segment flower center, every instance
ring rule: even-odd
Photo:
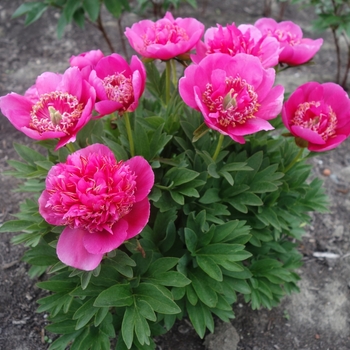
[[[290,32],[277,29],[274,33],[274,35],[278,40],[280,42],[285,42],[292,46],[294,46],[300,44],[301,40],[295,35]]]
[[[188,41],[189,37],[185,29],[181,28],[175,23],[171,23],[168,21],[159,21],[156,23],[154,23],[152,27],[142,37],[145,47],[149,46],[151,44],[158,44],[165,45],[168,43],[177,43],[183,41]]]
[[[230,126],[234,127],[238,124],[244,124],[248,118],[255,118],[254,114],[259,108],[257,93],[254,91],[254,87],[239,77],[234,78],[230,77],[227,77],[225,82],[226,86],[226,93],[224,97],[222,95],[215,97],[215,93],[212,84],[208,83],[202,97],[204,104],[208,107],[209,112],[218,114],[217,118],[220,125],[225,127]]]
[[[130,212],[135,202],[136,180],[136,175],[122,161],[118,162],[111,158],[106,156],[91,155],[87,158],[80,155],[80,164],[71,164],[61,169],[61,175],[57,176],[48,192],[51,196],[49,204],[54,212],[61,216],[63,215],[64,225],[68,225],[73,228],[83,228],[91,232],[101,231],[106,230],[113,234],[112,227],[116,222]]]
[[[337,119],[336,115],[330,106],[323,103],[319,101],[312,101],[310,102],[305,102],[299,105],[294,115],[294,117],[291,121],[293,125],[300,126],[304,128],[309,129],[318,133],[322,137],[325,142],[328,138],[334,136],[337,124]]]
[[[39,101],[34,104],[30,113],[31,119],[30,124],[31,128],[36,130],[41,134],[47,131],[65,132],[68,136],[70,133],[70,129],[74,126],[81,115],[83,110],[83,104],[80,103],[77,97],[65,92],[56,91],[41,95]]]
[[[117,74],[108,76],[103,79],[103,85],[108,98],[108,99],[119,103],[124,106],[123,110],[125,111],[131,103],[133,99],[133,88],[131,78],[127,78],[121,73]]]

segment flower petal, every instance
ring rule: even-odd
[[[154,184],[154,174],[150,165],[143,157],[139,156],[135,156],[124,163],[129,166],[131,170],[135,172],[136,176],[137,190],[135,194],[135,201],[137,202],[143,200],[150,192]]]
[[[83,237],[83,244],[85,248],[89,253],[94,254],[103,254],[111,251],[115,249],[121,245],[126,239],[127,235],[128,224],[125,219],[121,219],[114,224],[112,228],[114,234],[112,234],[106,230],[93,232],[89,233]]]
[[[150,204],[148,198],[146,198],[141,201],[134,204],[131,212],[123,217],[124,220],[128,222],[127,236],[126,239],[130,239],[140,233],[146,225],[149,219],[150,213]]]
[[[75,229],[68,227],[66,227],[60,236],[58,241],[57,248],[57,254],[59,259],[65,264],[72,267],[83,270],[88,271],[94,270],[98,266],[102,259],[103,254],[92,254],[87,251],[84,246],[83,243],[84,238],[89,235],[89,232],[82,229]]]

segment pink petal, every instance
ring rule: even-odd
[[[71,67],[66,70],[62,77],[62,81],[59,87],[60,87],[60,91],[67,92],[75,96],[80,100],[81,99],[82,89],[82,82],[83,80],[82,75],[78,67]],[[54,91],[59,89],[57,85]]]
[[[346,139],[346,136],[344,135],[338,135],[335,137],[329,138],[326,143],[325,145],[313,144],[309,143],[308,148],[310,151],[319,152],[323,152],[334,149],[335,148],[342,142]]]
[[[135,236],[140,233],[147,224],[149,220],[150,212],[150,204],[148,198],[146,198],[141,201],[134,204],[132,210],[128,214],[123,217],[124,220],[128,222],[127,236],[127,240]]]
[[[318,133],[311,130],[307,128],[304,128],[299,126],[293,125],[290,130],[295,135],[311,143],[316,144],[323,145],[326,143],[323,139]]]
[[[48,194],[47,190],[44,190],[38,200],[39,206],[39,212],[40,214],[49,224],[59,226],[64,224],[63,220],[62,215],[58,214],[60,215],[55,214],[52,210],[52,208],[48,209],[47,204],[51,196]]]
[[[100,117],[110,114],[111,114],[117,111],[123,107],[123,106],[121,103],[109,100],[104,100],[102,101],[96,102],[95,107],[96,111],[100,114]]]
[[[46,72],[42,74],[36,79],[36,88],[38,92],[38,95],[40,95],[57,90],[57,86],[61,83],[62,79],[62,74],[58,74],[50,72]]]
[[[255,114],[256,117],[262,118],[266,120],[269,120],[274,118],[279,114],[281,113],[283,103],[284,93],[284,87],[280,85],[279,85],[271,89],[267,97],[261,102],[261,106],[257,112]]]
[[[242,136],[251,134],[264,130],[266,131],[275,129],[274,128],[270,123],[263,119],[259,118],[251,118],[253,119],[249,119],[243,124],[232,127],[231,126],[227,127],[227,131],[229,135]]]
[[[102,259],[103,254],[92,254],[88,252],[85,248],[83,242],[85,237],[90,233],[82,229],[73,229],[69,227],[66,227],[59,237],[57,248],[57,254],[59,259],[65,264],[72,267],[87,271],[94,270],[98,266]]]
[[[129,66],[125,59],[121,56],[117,54],[112,54],[101,59],[96,66],[95,71],[96,69],[97,76],[101,78],[102,79],[110,75],[114,75],[118,73],[123,73],[124,77],[128,77],[131,75],[131,71]]]
[[[83,237],[83,244],[85,248],[89,253],[94,254],[103,254],[111,251],[115,249],[121,245],[126,239],[127,235],[128,225],[127,221],[123,218],[118,221],[112,226],[113,234],[112,234],[106,230],[96,232],[92,232],[87,234]]]
[[[154,184],[154,173],[150,165],[142,156],[136,156],[124,162],[126,166],[127,164],[133,172],[134,171],[137,177],[136,180],[137,186],[136,184],[137,190],[135,194],[135,201],[137,202],[143,200],[150,192]]]
[[[5,96],[0,97],[0,109],[4,116],[8,118],[11,123],[19,130],[23,127],[28,126],[30,121],[30,112],[32,108],[32,102],[27,99],[27,98],[20,95],[16,93],[11,93]]]

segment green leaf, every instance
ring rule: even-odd
[[[145,129],[140,122],[136,121],[135,125],[135,129],[133,135],[135,149],[135,153],[142,156],[149,161],[150,157],[150,145],[148,137],[146,132]]]
[[[186,227],[184,230],[185,235],[185,239],[186,245],[188,250],[192,253],[196,250],[198,239],[196,233],[192,230]]]
[[[15,160],[9,160],[8,163],[10,166],[14,168],[19,172],[27,174],[34,173],[32,172],[36,171],[36,167],[31,165],[26,164]]]
[[[40,2],[31,2],[27,3],[24,3],[19,6],[12,15],[11,19],[12,18],[16,18],[25,14],[36,8]]]
[[[20,232],[26,229],[33,224],[33,221],[23,220],[14,220],[12,221],[8,221],[4,223],[0,226],[0,233],[7,232]]]
[[[218,188],[210,188],[205,192],[199,200],[200,203],[207,204],[219,202],[221,201],[219,194],[220,189]]]
[[[202,303],[198,302],[194,307],[191,303],[187,303],[186,307],[188,314],[190,320],[192,324],[200,338],[203,338],[205,334],[206,328],[206,326],[204,314],[203,307]]]
[[[189,169],[183,168],[173,167],[166,173],[164,177],[168,179],[169,179],[170,182],[173,182],[173,187],[178,186],[191,181],[200,175],[199,173]]]
[[[196,305],[198,301],[198,297],[195,291],[192,286],[192,284],[186,286],[186,295],[187,299],[192,305]]]
[[[181,310],[176,303],[163,293],[159,287],[153,284],[149,283],[140,283],[138,287],[134,289],[134,293],[136,297],[140,300],[144,300],[146,302],[151,306],[154,311],[164,314],[176,314],[182,311]]]
[[[14,13],[13,12],[12,18],[15,18],[23,15],[26,14],[25,25],[28,25],[38,20],[48,7],[48,5],[42,2],[31,2],[29,3],[24,3],[18,7]]]
[[[270,225],[270,224],[279,231],[281,231],[281,228],[280,223],[276,214],[272,208],[268,207],[264,207],[262,211],[258,214],[256,214],[257,218],[266,225]]]
[[[47,159],[42,155],[36,151],[29,147],[16,143],[13,144],[13,145],[15,149],[19,156],[25,160],[29,163],[35,166],[36,165],[35,162],[38,161],[47,161]]]
[[[165,286],[182,287],[186,286],[187,285],[192,282],[186,277],[186,276],[179,272],[175,271],[170,271],[166,272],[160,273],[159,274],[149,278],[146,278],[154,283]]]
[[[74,22],[82,29],[84,28],[85,24],[85,14],[83,8],[80,7],[74,12],[73,17]]]
[[[216,244],[211,244],[200,249],[196,251],[196,255],[198,255],[207,256],[219,261],[224,258],[225,259],[227,259],[231,261],[238,261],[234,256],[236,253],[241,251],[245,248],[243,247],[245,246],[237,244],[221,243],[214,243]],[[247,255],[250,256],[250,253],[246,252]]]
[[[50,170],[54,165],[55,164],[50,161],[47,160],[43,161],[36,161],[35,164],[40,167],[46,170]]]
[[[70,333],[72,334],[66,334],[58,338],[49,346],[49,350],[62,350],[66,349],[68,345],[71,341],[76,339],[84,330],[85,329],[82,329],[77,331]]]
[[[231,205],[233,201],[234,202],[238,203],[251,206],[259,206],[263,205],[263,202],[260,197],[259,197],[253,193],[249,192],[244,192],[234,197],[230,202]]]
[[[220,172],[225,172],[242,171],[249,171],[254,170],[250,167],[246,165],[248,164],[245,162],[234,162],[236,163],[231,163],[225,164],[222,168],[221,166]]]
[[[100,307],[95,315],[94,324],[95,327],[98,327],[104,320],[108,314],[109,312],[109,308],[107,307]]]
[[[244,294],[250,294],[251,292],[251,290],[248,283],[244,279],[240,279],[230,278],[230,283],[233,289],[238,292]]]
[[[155,276],[156,276],[160,273],[163,273],[168,271],[173,268],[177,264],[179,260],[178,258],[170,257],[163,257],[154,261],[150,266],[148,270],[148,275]]]
[[[180,205],[183,206],[185,202],[184,200],[184,196],[179,193],[175,191],[170,191],[170,194],[173,200]]]
[[[67,0],[62,12],[65,17],[67,23],[70,23],[73,18],[73,16],[74,14],[81,5],[80,1],[72,0]]]
[[[87,12],[89,19],[93,22],[95,22],[97,19],[99,15],[100,9],[100,0],[83,0],[83,9]]]
[[[145,318],[140,312],[138,308],[134,306],[129,306],[131,307],[127,307],[123,318],[121,330],[122,336],[126,346],[129,350],[131,348],[134,342],[134,330],[137,337],[137,339],[141,346],[145,344],[150,345],[150,340],[149,338],[151,334],[149,325]]]
[[[205,274],[198,268],[188,272],[188,276],[192,281],[192,285],[198,297],[203,303],[211,308],[216,306],[218,299],[217,293],[211,288],[212,282],[211,278]]]
[[[73,314],[72,318],[73,320],[77,320],[76,329],[76,330],[80,329],[86,325],[94,316],[98,310],[98,308],[94,307],[93,306],[94,302],[94,298],[92,298],[88,300]]]
[[[277,190],[278,188],[279,187],[275,184],[270,182],[265,181],[257,182],[253,181],[250,186],[250,191],[256,193],[262,193],[273,192]]]
[[[121,1],[109,0],[104,0],[104,3],[107,9],[115,18],[119,18],[121,16],[122,10],[122,5]]]
[[[36,246],[31,248],[31,249],[26,251],[22,259],[30,264],[47,267],[48,266],[56,264],[58,260],[56,252],[54,248],[50,247],[47,243],[42,240]]]
[[[46,329],[51,332],[53,333],[62,334],[70,334],[75,333],[76,330],[75,329],[76,321],[67,319],[66,320],[59,322],[54,323],[46,326]]]
[[[94,303],[94,307],[108,307],[113,306],[117,307],[128,306],[132,305],[133,300],[129,284],[117,284],[100,293],[97,297]]]
[[[142,300],[137,300],[136,303],[137,306],[141,315],[145,318],[151,321],[155,322],[157,319],[157,317],[152,308],[146,301]]]
[[[222,281],[223,279],[222,272],[220,268],[216,263],[214,260],[209,257],[202,256],[198,256],[197,255],[196,260],[200,268],[212,278],[218,281]]]

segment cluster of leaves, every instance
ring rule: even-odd
[[[335,81],[344,88],[346,88],[347,81],[350,68],[350,0],[293,0],[296,4],[301,2],[311,7],[313,7],[318,18],[312,22],[314,31],[322,31],[331,30],[336,50],[337,58],[337,68]],[[344,50],[340,44],[342,38],[346,44],[347,60],[343,66],[342,62],[342,53]]]
[[[199,129],[203,119],[199,112],[190,110],[179,98],[173,85],[170,101],[165,94],[165,76],[157,71],[153,63],[147,63],[148,90],[154,98],[143,99],[137,111],[130,115],[136,154],[141,155],[149,161],[155,173],[156,179],[150,198],[152,204],[150,221],[141,234],[107,255],[94,271],[86,272],[67,267],[58,260],[55,249],[62,228],[48,225],[38,213],[37,199],[43,189],[47,171],[58,162],[64,162],[69,152],[65,147],[55,153],[53,141],[38,142],[48,150],[46,156],[25,146],[14,144],[23,161],[9,161],[14,169],[9,174],[26,180],[19,190],[33,193],[34,198],[24,201],[15,219],[0,226],[0,232],[23,232],[14,237],[14,243],[26,244],[29,248],[22,259],[32,265],[30,275],[34,277],[48,272],[48,279],[37,284],[40,288],[50,291],[49,295],[39,300],[38,312],[48,312],[50,323],[46,330],[61,335],[50,346],[50,350],[77,349],[110,349],[110,339],[118,336],[116,350],[155,349],[153,337],[169,330],[177,319],[188,317],[201,338],[207,330],[214,331],[214,315],[227,322],[235,316],[232,307],[240,293],[253,309],[276,306],[284,295],[298,290],[296,269],[301,265],[301,257],[296,248],[296,242],[302,235],[304,226],[310,221],[308,211],[325,211],[327,203],[319,180],[307,181],[311,169],[303,160],[290,167],[298,151],[292,139],[260,132],[250,137],[245,145],[239,145],[226,137],[217,158],[213,159],[219,137],[213,130],[206,133],[193,143],[193,136]],[[78,135],[75,150],[95,142],[106,144],[120,161],[130,158],[130,148],[124,118],[111,116],[89,123]]]

